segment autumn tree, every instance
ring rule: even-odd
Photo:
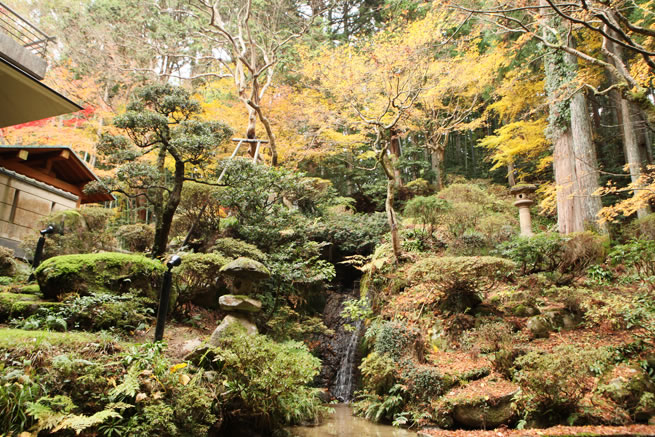
[[[115,177],[102,181],[109,190],[131,198],[144,197],[152,207],[155,218],[155,232],[152,257],[160,256],[165,252],[173,218],[180,201],[182,189],[185,181],[208,183],[202,176],[215,153],[217,146],[231,135],[231,129],[219,122],[199,121],[200,106],[186,90],[169,85],[152,85],[135,90],[133,101],[127,107],[126,112],[114,119],[114,126],[124,131],[125,135],[103,135],[98,148],[105,155],[108,164],[117,165]]]

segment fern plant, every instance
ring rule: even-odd
[[[35,402],[29,403],[27,407],[27,413],[31,416],[35,418],[37,422],[33,429],[36,434],[44,430],[48,430],[55,433],[61,430],[71,430],[78,434],[88,428],[94,427],[99,425],[111,418],[122,419],[122,417],[116,410],[116,404],[110,408],[99,411],[90,416],[74,414],[72,411],[77,407],[68,396],[58,395],[53,397],[41,397]]]

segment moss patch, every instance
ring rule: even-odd
[[[29,284],[20,288],[20,292],[24,294],[42,295],[38,284]]]
[[[0,329],[0,349],[13,349],[19,347],[26,347],[30,349],[39,349],[51,346],[62,347],[72,350],[76,350],[90,343],[98,343],[98,337],[92,334],[80,332],[63,332],[41,331],[32,331],[17,329]]]
[[[136,294],[156,300],[165,268],[161,262],[139,255],[107,252],[103,253],[59,256],[44,261],[35,272],[40,288],[46,298],[55,299],[64,294],[73,292],[82,295],[87,295],[94,292],[104,292],[122,294],[131,290]]]
[[[11,318],[24,317],[34,314],[41,308],[54,308],[65,304],[58,302],[43,301],[38,299],[38,297],[32,294],[12,293],[0,293],[0,322]]]

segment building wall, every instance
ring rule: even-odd
[[[0,174],[0,245],[14,249],[17,256],[24,256],[23,251],[19,249],[21,241],[28,235],[34,235],[41,225],[41,219],[52,212],[76,208],[76,201],[62,196],[26,182],[17,180],[7,175]]]

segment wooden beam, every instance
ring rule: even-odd
[[[238,138],[232,138],[232,141],[236,142],[255,143],[267,143],[270,141],[266,140],[258,139]]]
[[[78,197],[82,197],[82,189],[75,185],[63,181],[45,173],[42,170],[30,167],[21,163],[7,162],[3,162],[3,165],[6,169],[14,171],[28,177],[47,184],[78,196]]]

